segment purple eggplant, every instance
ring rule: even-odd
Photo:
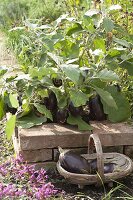
[[[90,164],[90,173],[92,174],[96,174],[97,170],[97,159],[95,159],[91,161]],[[112,173],[114,169],[114,163],[105,163],[104,166],[104,173]]]
[[[89,103],[90,114],[90,118],[91,120],[95,120],[99,121],[107,119],[106,118],[106,116],[104,112],[102,103],[101,102],[100,97],[101,96],[97,95],[96,96],[90,99],[88,103]]]
[[[62,167],[63,168],[67,171],[73,173],[84,174],[88,174],[89,172],[89,165],[87,160],[81,156],[69,150],[64,150],[60,147],[58,147],[60,153],[59,160],[60,164]]]

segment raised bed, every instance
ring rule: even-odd
[[[14,147],[16,154],[21,154],[28,163],[36,163],[37,167],[41,167],[45,165],[54,165],[54,163],[58,158],[58,152],[57,150],[58,146],[65,148],[73,149],[82,153],[86,153],[87,149],[87,144],[89,136],[92,132],[94,133],[98,133],[102,144],[104,147],[105,151],[116,151],[122,153],[126,153],[130,158],[133,151],[133,127],[125,123],[121,123],[113,124],[109,122],[105,121],[106,122],[90,122],[93,127],[93,131],[86,131],[82,132],[78,130],[74,127],[68,125],[64,126],[57,124],[46,124],[38,127],[34,127],[29,129],[18,129],[18,134],[16,133],[13,137]],[[128,150],[132,147],[132,151]]]

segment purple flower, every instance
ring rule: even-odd
[[[23,159],[21,155],[20,157],[16,158],[12,158],[10,161],[0,165],[0,177],[3,182],[0,182],[0,199],[8,198],[23,197],[30,197],[28,198],[33,199],[35,198],[39,200],[45,199],[59,193],[59,191],[55,189],[54,185],[50,182],[46,181],[48,180],[48,175],[47,175],[45,170],[43,169],[39,170],[35,170],[35,167],[23,162]],[[5,183],[9,183],[7,184],[3,184]]]

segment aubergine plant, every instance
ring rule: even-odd
[[[129,102],[118,86],[121,82],[119,70],[126,71],[127,75],[133,77],[133,53],[132,49],[133,45],[133,41],[132,37],[128,32],[124,31],[124,37],[119,37],[119,31],[123,32],[123,28],[110,18],[110,14],[112,11],[117,12],[122,8],[116,4],[108,8],[94,9],[87,10],[80,19],[64,14],[55,21],[50,24],[46,24],[34,23],[30,20],[26,20],[23,27],[16,27],[10,30],[9,35],[14,48],[21,66],[20,70],[12,76],[7,76],[9,72],[8,68],[1,67],[0,71],[1,83],[0,118],[2,119],[9,110],[12,113],[6,125],[6,131],[9,139],[15,126],[20,126],[24,128],[29,128],[35,125],[39,125],[45,122],[56,122],[67,123],[73,125],[77,125],[80,130],[90,130],[91,126],[83,118],[84,113],[88,112],[88,105],[89,99],[97,95],[99,96],[105,113],[108,119],[112,122],[119,122],[124,121],[130,118],[131,114]],[[72,114],[70,107],[76,110],[77,114]]]

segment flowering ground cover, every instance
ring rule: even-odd
[[[30,166],[26,163],[23,163],[23,157],[15,158],[13,148],[12,141],[7,141],[4,134],[2,132],[0,135],[0,200],[6,199],[17,200],[31,200],[29,199],[38,200],[79,200],[107,200],[124,199],[133,200],[133,174],[127,177],[120,181],[114,183],[114,187],[112,189],[107,187],[106,185],[98,188],[94,186],[87,186],[82,190],[78,189],[77,185],[72,185],[66,181],[63,177],[60,176],[56,170],[51,169],[47,170],[47,171],[43,169],[39,170],[35,170],[34,166]]]
[[[0,165],[0,177],[1,181],[0,186],[0,198],[2,199],[6,197],[11,198],[20,199],[20,197],[23,199],[29,198],[30,199],[38,199],[38,200],[42,199],[46,199],[58,193],[58,190],[54,188],[54,185],[50,182],[47,181],[48,177],[45,170],[43,169],[39,170],[35,170],[33,166],[29,166],[27,163],[23,164],[23,160],[22,157],[18,157],[20,158],[12,158],[11,160]]]

